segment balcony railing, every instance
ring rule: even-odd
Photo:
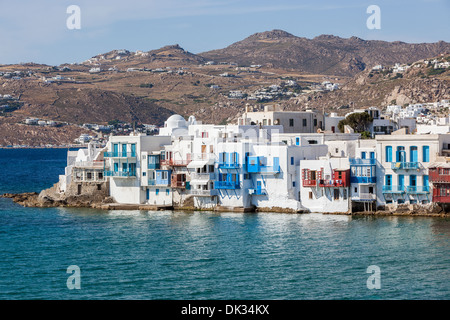
[[[346,187],[348,186],[344,180],[328,180],[320,179],[318,183],[319,185],[319,187]]]
[[[80,161],[74,162],[73,166],[75,167],[82,168],[103,168],[104,166],[104,161],[102,160],[96,160],[92,161]]]
[[[213,180],[215,179],[215,174],[213,173],[193,173],[189,176],[191,176],[191,180],[200,180],[204,181]]]
[[[105,175],[105,176],[112,177],[136,177],[136,172],[120,171],[104,171]]]
[[[240,164],[238,163],[219,162],[218,165],[219,168],[222,169],[238,169],[240,168]]]
[[[135,158],[136,156],[136,152],[105,152],[104,155],[105,158]]]
[[[438,172],[434,171],[429,171],[429,181],[433,183],[450,183],[450,174],[439,174]]]
[[[391,185],[389,186],[385,185],[384,187],[383,185],[382,192],[385,193],[405,193],[405,189],[406,190],[405,186],[395,186]]]
[[[252,188],[253,189],[248,189],[248,193],[251,195],[266,195],[267,193],[268,192],[264,189]]]
[[[166,160],[161,160],[160,163],[161,165],[170,166],[186,166],[193,160],[177,160],[170,159]]]
[[[217,195],[217,190],[212,189],[214,190],[195,189],[191,189],[189,193],[195,196],[213,196]]]
[[[317,182],[317,180],[312,180],[306,179],[308,180],[302,180],[304,188],[305,187],[312,187],[316,186]]]
[[[350,181],[352,183],[356,183],[360,184],[367,183],[367,184],[376,183],[377,180],[375,176],[371,177],[352,176],[351,176]]]
[[[433,195],[432,200],[433,202],[442,203],[450,203],[450,196],[437,196]]]
[[[414,170],[419,169],[419,162],[392,162],[391,165],[391,169],[394,170]]]
[[[239,182],[227,181],[215,181],[214,184],[214,188],[217,189],[240,189],[240,185]]]
[[[173,181],[170,183],[171,187],[176,188],[188,188],[190,184],[188,181]]]
[[[350,165],[376,165],[376,159],[373,158],[369,159],[349,158]]]
[[[429,186],[408,186],[406,190],[407,193],[412,194],[425,194],[430,192]]]
[[[366,200],[370,201],[372,200],[376,200],[376,194],[372,193],[367,193],[369,192],[363,193],[360,192],[359,194],[352,195],[352,200]]]

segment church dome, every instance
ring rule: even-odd
[[[187,127],[187,123],[185,119],[181,116],[177,114],[175,114],[171,116],[166,120],[165,125],[166,128],[174,128],[172,129],[179,128],[183,128]]]

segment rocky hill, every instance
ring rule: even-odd
[[[273,30],[252,35],[223,49],[216,50],[200,53],[201,56],[213,61],[232,61],[242,65],[258,64],[277,68],[292,69],[315,74],[353,76],[361,71],[379,64],[390,65],[397,63],[409,63],[443,53],[450,53],[450,43],[445,42],[412,44],[397,41],[393,42],[366,40],[355,37],[346,39],[331,35],[323,35],[310,39],[295,36],[282,30]]]
[[[316,108],[320,110],[332,111],[341,114],[347,113],[352,108],[361,108],[373,106],[382,107],[392,104],[403,105],[413,103],[423,103],[440,101],[444,99],[450,99],[450,68],[435,68],[432,63],[425,64],[423,60],[405,66],[406,70],[402,72],[393,72],[392,66],[379,70],[368,70],[362,71],[344,85],[340,90],[329,92],[318,92],[307,95],[303,95],[291,100],[288,109],[309,108]],[[446,56],[442,56],[436,57],[425,61],[438,60],[444,63],[450,61],[450,55]]]

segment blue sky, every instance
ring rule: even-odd
[[[401,0],[397,1],[377,0],[366,1],[348,0],[338,1],[332,0],[299,1],[275,0],[167,0],[163,1],[145,0],[15,0],[0,0],[0,65],[23,62],[35,62],[53,65],[83,61],[95,55],[115,49],[142,50],[147,51],[171,44],[178,44],[188,51],[196,53],[225,47],[254,33],[277,29],[282,29],[297,36],[311,38],[323,34],[331,34],[346,38],[354,36],[369,40],[403,41],[412,43],[433,42],[441,40],[450,42],[450,0]],[[369,5],[378,5],[381,10],[381,30],[369,30],[366,26],[366,21],[370,15],[365,12]],[[78,5],[81,10],[81,30],[69,30],[65,24],[69,15],[66,10],[69,5]]]

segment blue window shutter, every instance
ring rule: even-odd
[[[366,152],[361,152],[361,159],[366,159]]]
[[[388,162],[392,162],[392,146],[386,146],[386,157],[385,161]]]
[[[427,162],[431,161],[429,159],[429,146],[423,146],[423,162]]]

